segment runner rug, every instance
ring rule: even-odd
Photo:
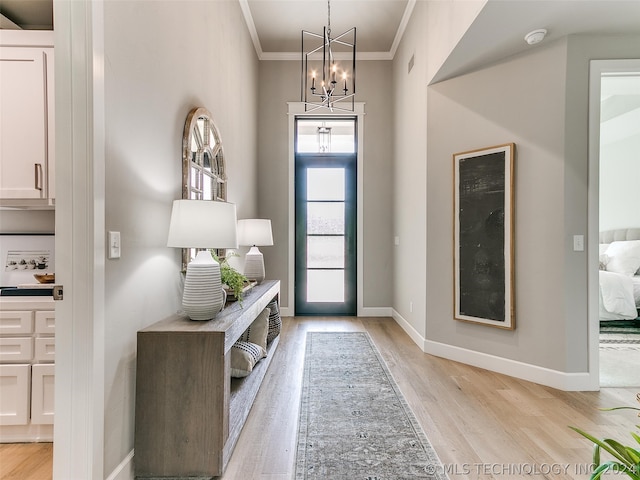
[[[366,332],[309,332],[307,336],[303,380],[296,463],[296,480],[384,480],[447,479],[439,459],[405,400],[382,358]]]

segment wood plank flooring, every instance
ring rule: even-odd
[[[588,479],[591,444],[569,429],[568,425],[578,426],[597,436],[633,441],[628,433],[638,420],[632,411],[602,412],[599,407],[633,405],[638,388],[605,388],[598,392],[565,392],[424,354],[392,319],[384,318],[321,317],[283,318],[282,339],[222,480],[291,480],[294,470],[298,416],[306,331],[367,331],[385,360],[392,374],[439,456],[451,480]],[[51,444],[0,445],[0,480],[51,480]]]

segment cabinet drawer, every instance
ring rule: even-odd
[[[35,311],[35,333],[55,334],[55,311]]]
[[[33,356],[33,339],[30,337],[0,337],[0,363],[19,363],[30,362]]]
[[[53,424],[54,416],[54,389],[55,365],[49,364],[46,365],[38,364],[32,366],[32,383],[31,406],[31,422],[34,424]]]
[[[39,337],[35,339],[35,345],[34,362],[55,362],[55,337]]]
[[[0,425],[24,425],[28,424],[29,418],[29,409],[30,403],[29,399],[30,387],[30,365],[0,365]]]
[[[32,333],[33,329],[33,311],[0,311],[0,334],[15,334]]]

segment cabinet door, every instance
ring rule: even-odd
[[[31,361],[33,356],[33,337],[19,337],[10,336],[6,337],[0,337],[0,363],[23,363]]]
[[[24,425],[28,424],[29,418],[29,413],[30,373],[31,365],[0,365],[0,425]]]
[[[34,424],[53,424],[54,414],[54,379],[55,365],[51,364],[36,364],[32,366],[32,384],[31,407],[31,422]]]
[[[55,338],[51,336],[47,337],[39,337],[35,338],[35,344],[33,358],[34,358],[34,362],[41,363],[49,362],[53,363],[55,360]]]
[[[0,198],[48,198],[48,161],[50,136],[49,127],[53,105],[53,90],[48,91],[48,83],[53,81],[53,48],[22,47],[0,47]]]
[[[33,332],[33,321],[34,313],[31,311],[0,311],[0,334],[24,334]]]
[[[35,332],[41,334],[49,334],[53,335],[55,332],[55,311],[35,311]]]

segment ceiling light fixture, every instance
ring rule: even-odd
[[[356,69],[356,27],[352,28],[334,38],[331,35],[331,21],[330,0],[327,0],[328,21],[322,35],[302,30],[302,65],[301,100],[304,104],[307,112],[316,110],[324,107],[332,112],[336,110],[354,112]],[[344,64],[339,64],[336,60],[344,60]]]
[[[547,29],[539,29],[532,31],[525,35],[524,40],[530,45],[534,45],[541,42],[545,37],[547,33]]]

